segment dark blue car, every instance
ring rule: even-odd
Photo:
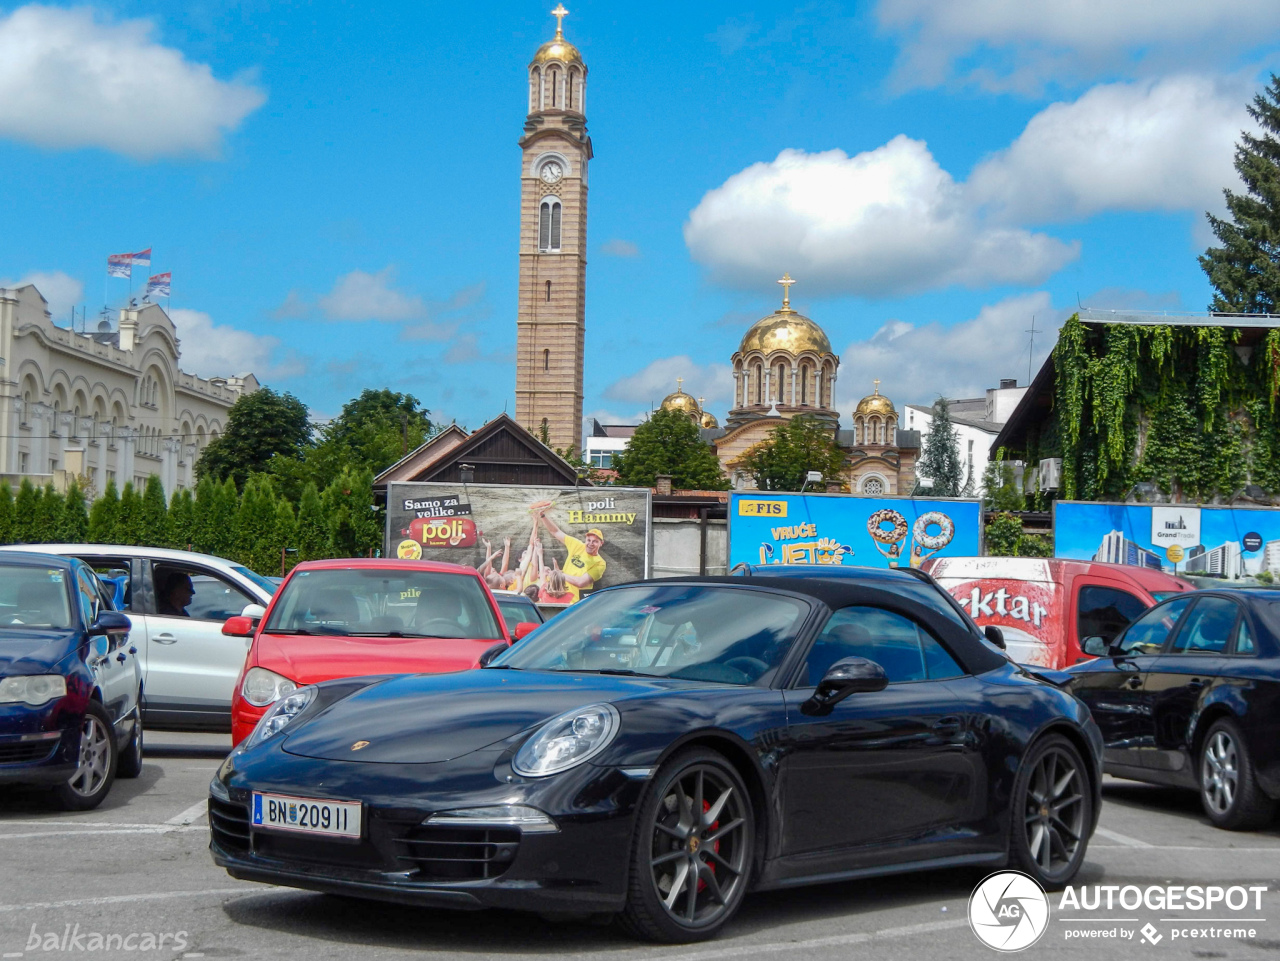
[[[96,807],[107,794],[116,776],[137,777],[142,766],[143,734],[140,713],[142,675],[136,649],[129,640],[130,619],[115,610],[111,593],[82,561],[41,554],[0,553],[0,784],[49,785],[57,802],[69,811]]]

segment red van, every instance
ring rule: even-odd
[[[1088,658],[1082,651],[1083,640],[1094,635],[1110,641],[1134,618],[1167,596],[1196,589],[1188,582],[1160,571],[1128,565],[1053,558],[991,557],[939,557],[926,560],[922,565],[968,612],[979,626],[996,625],[1004,634],[1008,654],[1016,662],[1060,669]]]

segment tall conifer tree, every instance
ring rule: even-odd
[[[296,522],[296,544],[299,560],[311,560],[323,558],[328,556],[329,533],[320,495],[314,483],[308,482],[302,492]]]
[[[64,543],[83,543],[87,541],[89,530],[89,521],[87,505],[84,496],[77,483],[73,482],[69,487],[63,502],[58,536],[58,540]]]
[[[931,493],[936,496],[959,497],[964,480],[959,451],[958,438],[950,418],[949,403],[946,398],[939,397],[934,405],[929,433],[926,437],[917,471],[931,481]]]
[[[34,543],[36,534],[37,511],[41,493],[28,478],[24,478],[21,483],[15,501],[14,543]]]
[[[141,500],[131,481],[126,481],[121,494],[115,534],[112,542],[124,545],[141,545],[142,519],[142,507]]]
[[[88,538],[91,543],[114,543],[114,539],[117,535],[120,504],[119,494],[114,479],[109,481],[103,493],[95,499],[90,510]]]
[[[146,546],[159,547],[167,547],[170,543],[168,528],[168,511],[162,483],[158,475],[153,474],[148,477],[141,500],[140,511],[140,542]]]

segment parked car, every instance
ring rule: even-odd
[[[394,559],[344,559],[304,562],[293,568],[260,622],[243,615],[229,619],[222,631],[233,637],[253,638],[237,684],[232,709],[232,741],[238,744],[252,732],[262,716],[282,698],[302,686],[329,679],[374,674],[460,671],[480,665],[483,655],[492,656],[537,626],[531,623],[518,625],[516,632],[509,631],[490,590],[476,570],[459,565]]]
[[[49,785],[58,804],[71,811],[95,808],[106,797],[116,776],[135,777],[141,772],[144,734],[139,714],[143,681],[139,653],[130,636],[130,619],[112,608],[111,595],[84,562],[37,553],[0,553],[0,784]]]
[[[508,632],[514,636],[518,626],[523,623],[541,624],[547,620],[539,606],[525,594],[513,591],[493,590],[492,593],[506,625]]]
[[[246,611],[259,614],[270,602],[276,585],[236,562],[200,553],[133,546],[84,544],[45,544],[6,548],[79,558],[120,590],[122,608],[133,621],[132,639],[139,652],[146,694],[142,712],[150,728],[229,730],[233,689],[243,667],[248,645],[244,639],[225,636],[221,627],[228,618]]]
[[[1069,669],[1072,691],[1089,706],[1103,734],[1105,770],[1114,775],[1153,783],[1199,790],[1204,812],[1215,825],[1229,829],[1258,828],[1272,819],[1280,794],[1280,599],[1280,591],[1218,589],[1173,597],[1149,610],[1112,641],[1100,636],[1086,639],[1085,650],[1097,657]]]
[[[1085,637],[1114,638],[1133,619],[1164,598],[1195,589],[1189,583],[1160,571],[1136,566],[1052,558],[988,557],[939,557],[926,560],[921,568],[934,577],[981,627],[996,626],[1002,631],[1009,656],[1017,662],[1060,669],[1088,658],[1081,646]]]
[[[873,577],[716,577],[661,580],[606,588],[573,605],[480,670],[449,674],[344,679],[299,688],[277,702],[221,768],[210,786],[211,853],[236,878],[412,904],[464,908],[489,906],[561,913],[618,913],[625,929],[639,937],[679,943],[711,937],[736,913],[748,891],[950,865],[1013,865],[1049,887],[1067,884],[1079,870],[1098,817],[1102,740],[1083,703],[1004,658],[944,601],[921,603],[910,586],[924,583],[905,571],[875,571]]]

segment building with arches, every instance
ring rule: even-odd
[[[159,475],[167,493],[194,485],[194,464],[202,449],[223,430],[229,408],[241,394],[258,389],[253,373],[204,380],[179,369],[180,345],[172,320],[157,303],[120,310],[116,327],[105,321],[91,334],[54,326],[45,298],[33,284],[18,288],[0,290],[0,476],[15,486],[25,478],[39,484],[77,477],[95,492],[102,492],[108,482],[144,484],[150,475]]]

